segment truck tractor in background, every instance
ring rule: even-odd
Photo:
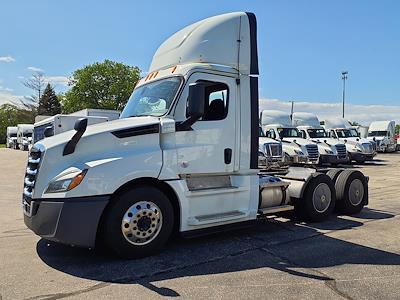
[[[18,124],[17,127],[17,143],[16,148],[22,150],[27,151],[33,143],[33,124]]]
[[[265,170],[281,170],[287,168],[288,165],[285,159],[284,153],[282,148],[282,144],[280,141],[266,137],[264,132],[260,126],[259,128],[259,162],[258,164],[260,169]]]
[[[320,155],[320,162],[334,165],[341,164],[349,162],[349,158],[347,153],[345,144],[337,139],[329,138],[325,130],[320,124],[318,117],[314,114],[305,112],[295,112],[292,116],[292,124],[297,127],[301,134],[304,139],[317,143]]]
[[[16,148],[17,140],[17,135],[18,127],[7,127],[6,136],[6,147],[9,148]]]
[[[354,128],[352,128],[348,122],[341,118],[335,118],[322,121],[324,129],[325,129],[329,137],[330,137],[344,143],[349,156],[350,161],[354,161],[358,163],[363,163],[372,160],[376,153],[374,149],[374,144],[368,140],[360,137],[358,131]]]
[[[376,143],[378,152],[392,152],[396,151],[397,145],[397,141],[395,138],[395,121],[375,121],[370,124],[368,132],[368,140],[372,141]]]
[[[231,227],[235,223],[252,221],[277,212],[293,210],[304,220],[319,221],[326,219],[335,208],[346,214],[358,213],[368,202],[368,179],[358,170],[325,169],[318,171],[314,168],[290,168],[286,176],[263,175],[258,167],[259,145],[259,113],[256,17],[253,13],[237,12],[212,17],[188,26],[169,37],[154,54],[147,76],[138,82],[119,120],[87,126],[87,119],[79,119],[72,130],[36,142],[29,154],[22,198],[25,225],[45,239],[70,245],[92,248],[100,243],[121,257],[130,258],[148,256],[160,250],[172,234],[180,233],[185,236]]]
[[[284,153],[285,153],[285,160],[290,164],[317,165],[320,160],[320,156],[317,144],[304,139],[303,137],[296,127],[292,126],[290,116],[284,112],[273,110],[263,110],[260,114],[260,123],[265,134],[269,138],[281,141]]]

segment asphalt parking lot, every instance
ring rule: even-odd
[[[42,240],[26,228],[23,221],[20,199],[27,153],[8,149],[0,149],[0,210],[2,214],[0,221],[0,299],[56,299],[60,298],[133,299],[159,298],[163,296],[189,298],[335,299],[400,299],[400,217],[400,154],[380,154],[375,162],[357,167],[370,176],[370,205],[358,215],[351,217],[333,215],[327,222],[315,224],[298,223],[292,214],[259,221],[255,226],[237,231],[187,240],[180,238],[174,239],[160,255],[137,260],[123,261],[94,251],[59,245]]]

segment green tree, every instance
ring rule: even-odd
[[[140,78],[140,71],[138,67],[134,67],[108,60],[103,61],[105,62],[91,64],[75,71],[70,81],[71,89],[65,93],[62,102],[62,109],[64,113],[68,113],[87,108],[94,108],[107,109],[122,110],[131,94],[136,83]]]
[[[400,125],[396,125],[396,126],[395,130],[396,134],[400,134]]]
[[[59,101],[52,86],[48,83],[39,101],[38,112],[39,115],[50,115],[50,116],[61,113],[61,106]]]

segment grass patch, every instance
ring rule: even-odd
[[[5,148],[7,146],[4,144],[0,144],[0,148]]]

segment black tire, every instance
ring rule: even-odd
[[[302,199],[296,199],[295,203],[295,210],[297,215],[302,219],[312,222],[319,222],[324,220],[331,214],[334,209],[336,200],[336,196],[334,184],[330,177],[324,174],[320,173],[314,173],[310,179],[306,184]],[[322,186],[324,190],[329,189],[329,192],[322,195],[325,199],[327,198],[331,200],[323,209],[318,210],[313,199],[315,197],[314,192],[318,192]]]
[[[354,170],[346,170],[339,174],[335,184],[337,203],[337,208],[341,213],[350,214],[355,214],[360,212],[368,201],[368,183],[366,178],[360,171]],[[358,180],[358,183],[353,181]],[[362,192],[360,188],[361,188],[362,186]]]
[[[364,164],[366,160],[367,159],[359,159],[355,160],[356,162],[356,163],[360,164]]]
[[[157,253],[162,248],[169,238],[172,232],[174,224],[174,214],[172,204],[166,195],[158,189],[151,186],[140,186],[127,191],[117,196],[111,205],[107,210],[102,227],[102,237],[104,245],[120,257],[129,259],[147,256]],[[122,226],[123,218],[127,216],[128,210],[138,203],[148,202],[150,201],[158,207],[162,216],[160,228],[158,232],[150,242],[142,241],[147,244],[136,245],[129,241],[122,231]],[[143,232],[144,233],[148,230],[151,232],[150,224]],[[133,226],[140,226],[129,223]],[[148,217],[143,214],[143,218]],[[137,224],[140,224],[138,219]]]
[[[325,174],[330,177],[334,184],[336,182],[337,178],[339,175],[343,170],[341,169],[332,169],[330,170]]]

